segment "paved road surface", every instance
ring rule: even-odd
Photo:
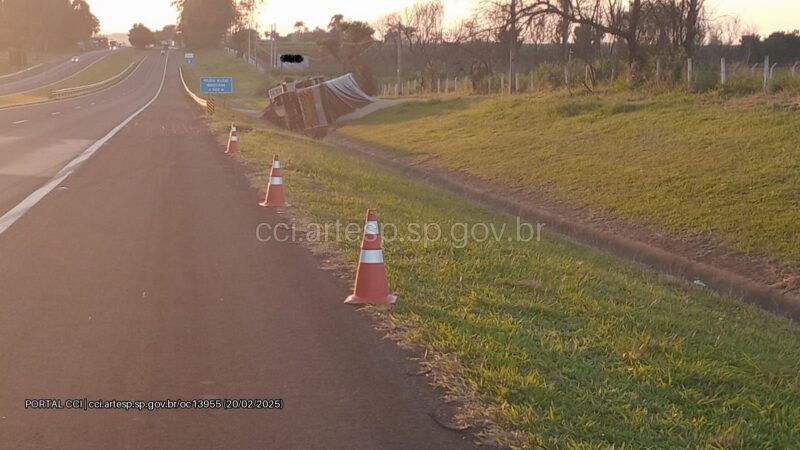
[[[319,268],[319,261],[299,245],[255,240],[258,223],[279,223],[281,216],[256,206],[259,197],[249,186],[238,163],[224,155],[181,90],[173,57],[159,98],[77,171],[0,236],[0,448],[355,448],[360,449],[471,448],[471,437],[440,428],[427,415],[437,404],[423,378],[405,375],[413,369],[394,345],[381,339],[364,316],[342,304],[348,285]],[[163,59],[154,53],[128,82],[91,97],[0,112],[0,216],[42,184],[68,160],[156,94],[163,75]],[[93,399],[140,400],[219,398],[283,398],[283,411],[104,411],[24,410],[25,398],[85,398]],[[23,117],[31,122],[12,125]]]
[[[75,63],[68,60],[54,65],[51,67],[32,75],[26,74],[22,74],[4,79],[0,79],[0,96],[4,96],[34,90],[63,80],[77,73],[112,53],[110,50],[98,50],[75,55],[79,57],[80,61]]]

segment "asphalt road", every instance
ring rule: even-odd
[[[154,97],[166,73],[163,89],[155,101],[0,236],[0,448],[285,448],[416,449],[471,448],[472,437],[437,426],[428,414],[440,406],[424,377],[407,376],[415,369],[397,347],[374,331],[368,318],[342,303],[350,286],[319,267],[321,262],[300,245],[275,242],[259,243],[254,232],[260,223],[280,224],[283,216],[257,206],[260,197],[250,186],[239,163],[224,155],[181,88],[174,56],[165,73],[164,59],[154,52],[128,81],[101,93],[57,103],[0,111],[0,216],[6,214],[59,171],[66,163]],[[165,410],[153,411],[24,409],[25,399],[58,399],[102,400],[283,399],[283,410]]]
[[[22,73],[17,76],[0,79],[0,96],[11,95],[38,89],[61,81],[74,75],[110,54],[111,50],[99,50],[95,51],[77,54],[79,61],[74,63],[69,60],[56,64],[40,72],[30,75]]]

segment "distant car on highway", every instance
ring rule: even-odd
[[[161,50],[160,53],[161,55],[165,55],[166,53],[166,51],[165,50]]]
[[[75,56],[74,56],[71,58],[71,62],[75,63],[79,62],[79,57]]]

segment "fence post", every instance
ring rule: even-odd
[[[791,74],[792,78],[796,77],[797,71],[798,66],[800,66],[800,62],[795,62],[791,69]]]
[[[770,61],[769,56],[765,56],[764,62],[763,79],[763,86],[765,93],[768,89],[769,82],[770,68]]]
[[[515,76],[515,81],[516,93],[519,93],[520,91],[519,77],[519,73],[516,73]]]
[[[501,87],[500,94],[503,95],[505,94],[504,78],[504,74],[501,74]]]
[[[773,63],[771,67],[770,68],[770,72],[769,76],[770,80],[772,80],[774,76],[774,69],[777,67],[778,63]]]
[[[531,91],[533,91],[534,81],[534,73],[533,69],[530,73],[530,84],[529,86]]]
[[[727,80],[727,71],[726,58],[722,57],[721,60],[721,84],[726,84]]]
[[[488,94],[491,95],[492,91],[492,78],[491,74],[488,78]]]
[[[441,94],[441,78],[437,78],[437,94]]]
[[[458,75],[454,76],[454,92],[457,92],[458,90],[458,78],[457,76]]]
[[[693,74],[693,63],[692,58],[688,58],[687,63],[687,81],[690,88],[692,86]]]
[[[661,61],[662,60],[658,59],[656,61],[656,84],[659,85],[661,80]]]

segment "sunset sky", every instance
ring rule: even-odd
[[[327,0],[307,0],[303,3],[293,0],[267,0],[262,8],[259,20],[261,30],[268,29],[268,24],[276,23],[280,33],[290,32],[295,21],[303,21],[311,28],[318,26],[324,27],[332,15],[340,13],[349,18],[369,21],[413,3],[413,0],[349,0],[341,2],[334,2]],[[775,31],[786,31],[800,28],[800,0],[706,0],[714,16],[739,15],[746,24],[753,25],[763,36]],[[126,32],[134,22],[142,22],[152,28],[160,28],[166,24],[175,23],[177,14],[170,0],[138,0],[134,2],[121,2],[117,0],[89,0],[93,12],[101,21],[102,33]],[[472,12],[480,4],[480,0],[445,0],[446,23],[455,23]]]

